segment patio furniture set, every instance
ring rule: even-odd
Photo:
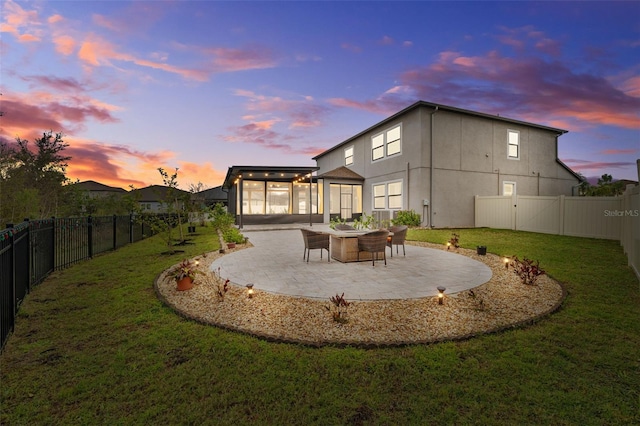
[[[357,230],[349,225],[341,224],[336,226],[335,230],[327,231],[315,231],[307,229],[301,229],[302,234],[305,245],[303,260],[309,261],[310,250],[320,249],[322,259],[322,250],[327,250],[328,262],[332,258],[344,263],[371,260],[374,267],[375,261],[380,259],[380,253],[386,266],[386,248],[390,247],[391,257],[393,257],[393,247],[396,246],[396,253],[399,254],[399,247],[402,246],[404,256],[406,254],[404,245],[408,226],[394,226],[387,229],[372,230]]]

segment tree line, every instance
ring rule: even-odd
[[[15,143],[10,143],[0,137],[0,229],[9,223],[19,223],[26,219],[34,220],[55,217],[64,217],[142,214],[138,192],[130,185],[130,191],[94,197],[76,185],[79,181],[73,181],[67,177],[68,162],[73,158],[65,154],[65,150],[69,145],[63,141],[63,133],[45,132],[30,144],[27,140],[17,137]],[[200,211],[200,205],[193,210],[186,198],[184,206],[192,211]],[[192,191],[205,189],[203,184],[192,185]],[[203,201],[194,193],[192,203]]]

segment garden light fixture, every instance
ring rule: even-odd
[[[443,304],[444,297],[444,293],[446,289],[446,288],[442,286],[438,286],[437,289],[439,293],[438,296],[438,304],[441,305]]]
[[[254,294],[254,292],[253,288],[254,284],[248,284],[246,285],[247,289],[247,292],[248,298],[252,298]]]

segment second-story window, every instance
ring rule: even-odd
[[[508,159],[519,159],[520,149],[520,132],[512,130],[508,130]]]
[[[378,134],[372,137],[372,161],[378,160],[401,153],[401,126],[397,125]]]
[[[354,147],[352,146],[348,148],[347,147],[344,151],[345,155],[345,165],[347,166],[353,164],[354,160]]]

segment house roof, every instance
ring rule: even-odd
[[[497,115],[488,114],[430,102],[422,101],[418,101],[413,104],[391,116],[342,142],[315,156],[312,160],[316,160],[321,157],[349,143],[374,129],[379,126],[383,125],[412,110],[422,107],[426,107],[435,110],[433,111],[442,110],[456,112],[464,114],[492,119],[515,124],[524,125],[549,131],[559,135],[569,132],[566,130],[560,129],[532,123],[508,118]]]
[[[132,192],[139,194],[139,202],[158,202],[163,201],[163,196],[166,197],[172,191],[176,191],[180,194],[190,194],[189,192],[178,189],[160,185],[152,185],[147,187],[133,190]]]
[[[324,173],[318,176],[318,178],[337,179],[350,180],[365,181],[364,177],[356,173],[350,169],[344,166],[338,168]]]
[[[213,188],[207,189],[199,192],[199,194],[203,196],[205,201],[227,200],[228,196],[227,192],[223,191],[222,186],[218,186]]]
[[[241,176],[245,179],[264,181],[268,180],[272,181],[291,182],[300,177],[306,175],[311,174],[319,169],[319,167],[313,166],[233,166],[229,168],[222,187],[224,190],[232,187],[237,178]]]
[[[87,181],[79,182],[74,184],[78,189],[86,191],[93,191],[114,192],[128,192],[121,188],[108,186],[98,182],[91,180]]]

